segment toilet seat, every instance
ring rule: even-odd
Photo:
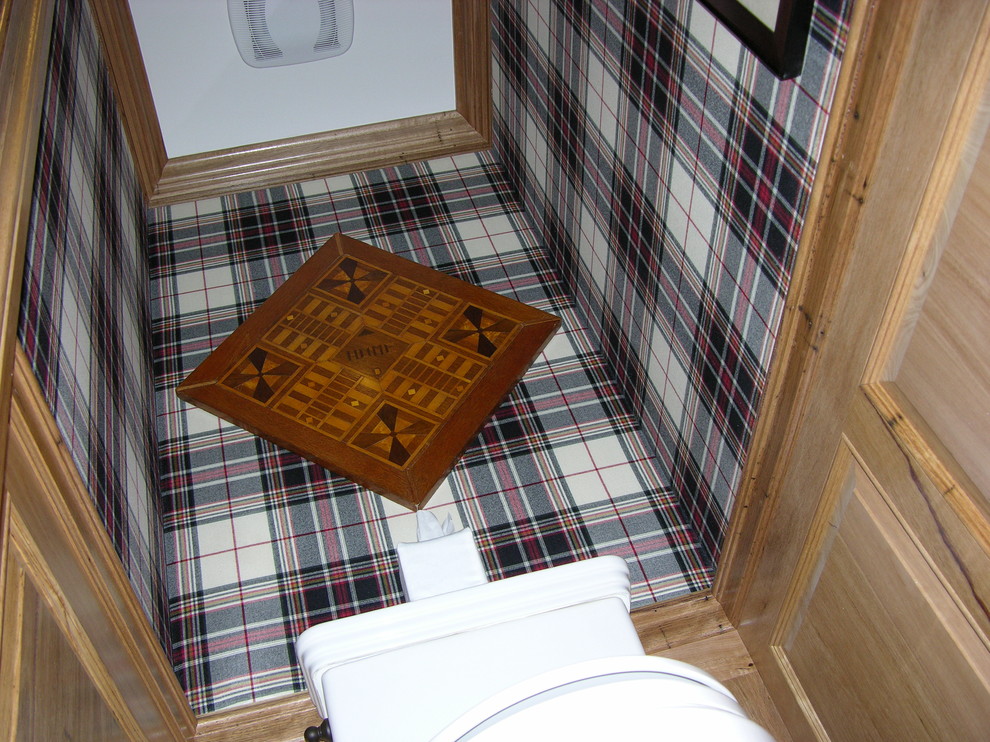
[[[728,689],[697,668],[677,661],[647,656],[608,658],[573,664],[526,680],[491,697],[464,714],[433,738],[432,742],[503,742],[510,740],[537,739],[600,740],[606,739],[729,740],[741,742],[773,742],[773,738],[761,727],[749,720]]]

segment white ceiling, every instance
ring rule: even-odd
[[[341,56],[297,65],[259,69],[248,66],[238,55],[228,21],[226,0],[129,0],[166,148],[169,158],[455,109],[451,9],[451,0],[354,0],[354,38],[351,48]]]

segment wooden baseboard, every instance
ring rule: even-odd
[[[303,692],[270,701],[257,702],[248,706],[199,717],[194,740],[198,742],[242,742],[246,740],[264,740],[268,742],[300,742],[307,727],[319,725],[322,721],[308,695]]]
[[[754,664],[735,627],[731,624],[718,600],[709,592],[700,592],[639,609],[632,613],[632,619],[647,654],[686,662],[708,672],[731,691],[751,719],[769,731],[778,742],[790,742],[791,738]]]

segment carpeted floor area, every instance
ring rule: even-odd
[[[197,713],[209,712],[303,689],[293,652],[293,639],[311,624],[403,601],[393,544],[415,539],[415,515],[319,467],[176,399],[174,387],[331,235],[337,231],[558,315],[564,320],[560,331],[467,451],[427,508],[475,531],[490,577],[495,579],[601,554],[619,554],[631,567],[634,603],[641,605],[706,587],[712,572],[694,531],[681,524],[676,497],[659,477],[648,444],[604,364],[595,338],[589,335],[496,163],[481,153],[155,210],[149,214],[157,414],[173,653],[177,672]]]

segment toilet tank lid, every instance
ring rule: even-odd
[[[742,742],[774,742],[763,728],[749,720],[729,690],[699,668],[671,659],[642,656],[638,657],[614,657],[578,663],[531,678],[493,696],[461,716],[434,738],[432,742],[492,742],[516,739],[566,738],[572,740],[654,738],[658,729],[663,729],[663,740],[689,739],[694,740],[738,740]]]

